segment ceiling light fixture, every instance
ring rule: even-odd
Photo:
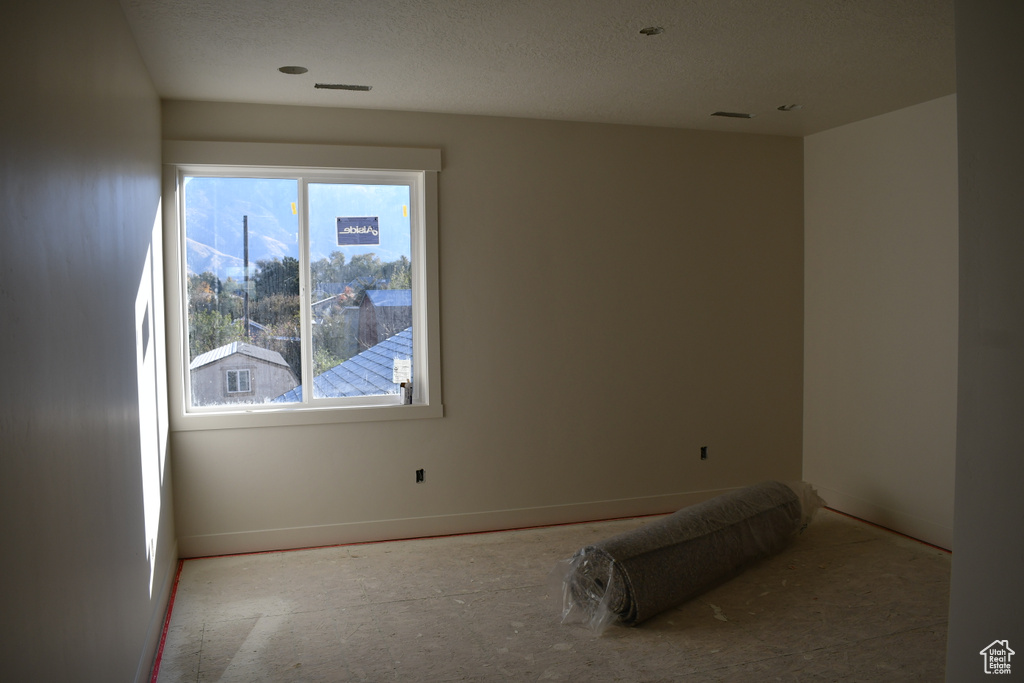
[[[298,75],[303,74],[308,72],[308,69],[306,67],[298,66],[283,66],[278,69],[281,73],[292,75]]]
[[[737,112],[716,111],[711,114],[711,116],[737,118],[750,119],[754,117],[753,114]]]
[[[353,91],[370,91],[373,86],[363,85],[335,84],[316,83],[314,87],[318,89],[344,90]]]
[[[658,35],[664,32],[664,28],[657,26],[650,26],[652,27],[647,27],[640,30],[640,33],[646,36],[651,36]]]

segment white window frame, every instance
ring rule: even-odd
[[[168,357],[170,427],[174,431],[200,430],[384,420],[434,418],[443,416],[440,388],[440,343],[437,262],[437,185],[441,162],[440,149],[356,147],[352,146],[192,141],[164,141],[163,146],[164,179],[163,198]],[[411,172],[421,180],[413,187],[412,211],[422,208],[422,220],[413,222],[413,324],[414,366],[412,405],[402,404],[400,396],[386,396],[297,404],[229,404],[217,406],[191,407],[189,400],[186,280],[182,182],[183,176],[214,172],[263,174],[269,171],[282,177],[304,176],[315,183],[344,171],[379,172],[386,183],[388,172]],[[308,370],[302,384],[312,391],[312,378]],[[301,270],[309,269],[304,255],[300,255]],[[307,304],[309,293],[304,285],[300,295]]]

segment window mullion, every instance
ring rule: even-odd
[[[426,376],[426,356],[423,352],[426,347],[424,342],[427,328],[422,316],[425,310],[424,299],[427,290],[425,269],[418,267],[423,261],[425,247],[423,225],[424,217],[420,211],[423,204],[423,177],[418,177],[410,183],[411,249],[413,305],[413,354],[415,359],[413,377],[413,386],[414,402],[422,401],[425,395],[423,380]]]
[[[312,403],[313,391],[313,373],[314,367],[312,347],[312,331],[310,265],[309,215],[308,204],[308,179],[304,177],[299,179],[298,216],[300,307],[300,339],[302,376],[300,380],[302,388],[302,402],[307,405]]]

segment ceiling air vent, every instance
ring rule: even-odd
[[[335,84],[316,83],[314,87],[318,89],[342,90],[353,91],[370,91],[373,86],[363,85]]]
[[[753,114],[737,112],[716,111],[710,115],[713,116],[735,118],[750,119],[754,117]]]

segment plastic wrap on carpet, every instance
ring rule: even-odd
[[[599,633],[616,620],[633,626],[677,605],[734,576],[750,563],[777,553],[804,527],[823,502],[809,485],[802,483],[788,484],[770,481],[727,493],[681,510],[636,529],[585,547],[560,564],[555,573],[560,578],[563,603],[562,622],[580,621]]]

